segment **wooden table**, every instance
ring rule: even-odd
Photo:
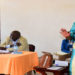
[[[47,72],[51,72],[55,75],[65,75],[63,74],[68,73],[69,75],[69,70],[68,72],[69,68],[70,67],[62,67],[61,69],[57,70],[52,70],[44,68],[40,68],[36,67],[35,69],[43,75],[47,75],[46,71]]]

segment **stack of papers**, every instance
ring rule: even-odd
[[[65,61],[55,60],[55,65],[58,66],[64,66],[64,67],[68,66],[68,61]]]
[[[9,50],[0,50],[0,53],[9,53]]]
[[[53,66],[47,69],[52,70],[58,70],[62,68],[63,67],[59,67]]]
[[[56,52],[53,54],[58,55],[67,55],[68,53],[61,52],[59,51],[60,52]]]

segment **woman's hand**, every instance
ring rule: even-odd
[[[61,35],[62,35],[66,38],[70,37],[70,32],[69,32],[65,29],[63,27],[60,31]]]

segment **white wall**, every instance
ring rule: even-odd
[[[16,29],[20,31],[21,31],[22,35],[26,37],[28,39],[28,43],[31,43],[35,45],[36,46],[36,50],[40,56],[41,52],[42,51],[46,51],[51,52],[58,51],[60,50],[61,42],[62,39],[59,32],[61,27],[68,29],[66,30],[70,30],[71,27],[73,22],[75,21],[75,0],[2,0],[1,3],[1,26],[2,24],[1,31],[1,37],[2,42],[4,41],[6,37],[10,35],[10,32]]]

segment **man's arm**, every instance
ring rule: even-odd
[[[19,45],[21,46],[18,46],[19,51],[20,50],[24,50],[29,51],[29,46],[27,40],[25,38],[21,37],[18,41],[20,44]]]
[[[10,39],[9,37],[7,38],[6,39],[1,45],[0,43],[0,47],[6,47],[6,44],[7,46]]]

